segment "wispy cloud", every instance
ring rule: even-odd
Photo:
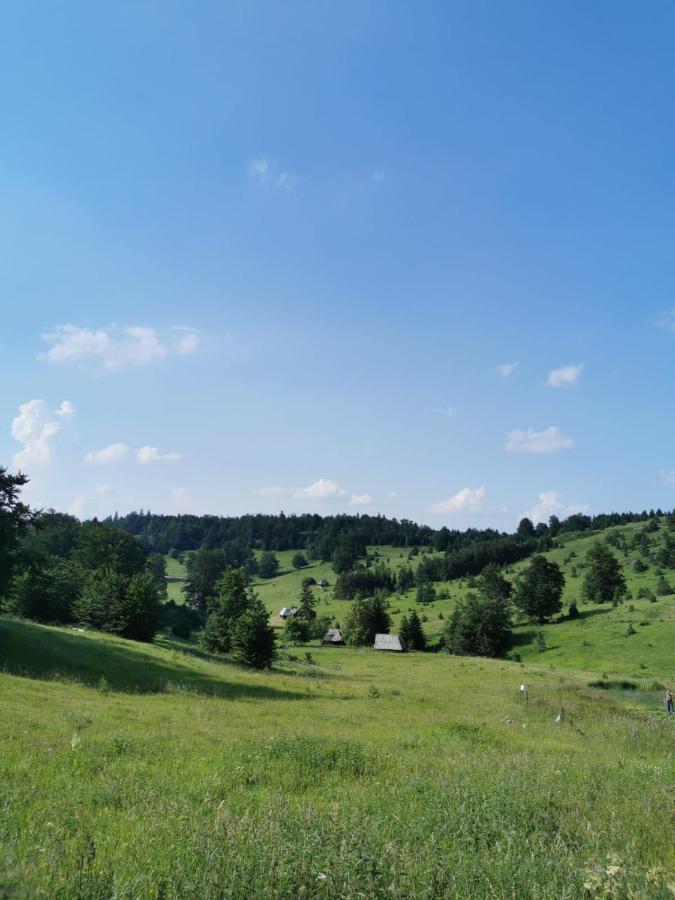
[[[456,415],[457,411],[456,407],[451,405],[442,406],[432,407],[432,412],[437,415],[448,418],[452,418]]]
[[[13,420],[11,426],[11,434],[15,441],[24,446],[13,457],[13,463],[16,469],[28,469],[39,466],[44,467],[50,464],[52,456],[51,440],[61,431],[63,420],[72,417],[75,411],[73,404],[69,401],[63,401],[55,411],[50,411],[48,404],[42,399],[35,399],[20,405],[18,414]]]
[[[662,315],[657,321],[657,326],[671,332],[675,333],[675,307]]]
[[[265,157],[250,159],[247,166],[249,179],[259,185],[272,186],[284,190],[292,190],[297,181],[296,177],[280,167],[278,163]]]
[[[551,371],[548,376],[546,383],[547,385],[555,388],[568,386],[576,384],[585,366],[580,363],[567,365]]]
[[[675,468],[668,470],[661,470],[661,473],[660,473],[663,483],[669,486],[675,487]]]
[[[467,487],[462,489],[447,499],[434,503],[429,507],[429,511],[437,514],[451,513],[482,512],[486,497],[486,490],[484,485],[474,489]]]
[[[496,367],[497,374],[502,378],[505,379],[511,376],[519,364],[517,361],[499,364]]]
[[[371,180],[376,183],[382,183],[386,181],[387,175],[385,171],[381,169],[376,169],[371,172]]]
[[[507,437],[506,450],[512,452],[545,453],[550,453],[573,447],[574,439],[562,433],[558,426],[552,426],[537,432],[532,426],[525,430],[515,429],[509,433]]]
[[[116,373],[130,368],[146,366],[164,359],[171,354],[186,355],[195,351],[199,343],[199,334],[196,329],[186,326],[173,326],[166,339],[162,338],[155,329],[143,326],[112,326],[95,330],[70,324],[57,326],[53,331],[43,334],[42,339],[51,346],[46,352],[39,354],[38,358],[51,364],[87,368],[98,373]]]
[[[170,498],[176,505],[183,506],[189,503],[191,499],[185,487],[173,487],[170,492]]]
[[[548,521],[551,515],[557,515],[562,518],[576,513],[587,512],[589,508],[587,504],[568,504],[559,493],[553,490],[538,493],[538,501],[529,511],[525,513],[535,524]]]

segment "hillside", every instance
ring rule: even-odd
[[[2,717],[0,845],[1,894],[55,897],[162,897],[447,896],[577,897],[592,882],[591,895],[669,897],[665,873],[674,863],[669,819],[672,803],[667,764],[673,729],[659,707],[659,696],[648,690],[632,693],[630,709],[620,693],[589,689],[584,675],[553,673],[543,666],[422,654],[399,657],[346,649],[312,650],[314,664],[281,662],[269,674],[244,670],[174,641],[148,646],[115,638],[0,619],[0,713]],[[527,681],[530,703],[523,705],[517,687]]]
[[[666,678],[673,676],[673,647],[675,643],[675,594],[650,600],[637,598],[641,587],[655,593],[658,580],[656,564],[641,573],[634,571],[634,563],[643,554],[631,547],[635,535],[645,526],[642,522],[597,531],[563,534],[557,539],[562,546],[543,554],[560,565],[566,579],[563,601],[565,611],[573,599],[580,605],[580,618],[570,621],[563,615],[558,622],[539,626],[520,624],[514,628],[515,639],[512,655],[518,654],[521,659],[555,667],[573,668],[600,674]],[[283,623],[277,614],[281,608],[297,602],[303,578],[310,576],[318,580],[324,578],[330,583],[326,589],[316,589],[318,614],[330,616],[333,621],[342,624],[348,612],[349,602],[334,599],[335,574],[330,563],[311,562],[305,569],[293,570],[291,562],[294,551],[277,551],[281,573],[270,579],[254,579],[254,585],[270,612],[272,623],[281,630]],[[585,556],[594,543],[613,535],[625,540],[628,550],[615,551],[627,581],[629,598],[616,609],[609,604],[587,604],[580,600]],[[436,592],[448,596],[423,605],[416,602],[414,588],[403,595],[395,594],[389,597],[394,631],[401,617],[415,608],[423,619],[425,631],[431,640],[437,640],[458,598],[469,589],[468,578],[436,583]],[[368,549],[394,570],[409,562],[409,551],[399,547],[379,546]],[[661,518],[659,530],[648,536],[655,547],[669,531],[665,518]],[[175,560],[167,558],[170,575],[185,575],[185,568]],[[507,569],[508,577],[515,578],[525,565],[526,560]],[[538,649],[537,632],[543,632],[546,648],[543,653]],[[174,582],[171,586],[174,598],[180,594],[180,585]],[[675,570],[666,574],[675,586]],[[429,551],[430,558],[440,558],[442,554]],[[636,633],[627,634],[630,625]]]

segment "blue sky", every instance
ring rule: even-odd
[[[188,3],[135,1],[110,4],[25,2],[4,8],[0,33],[0,262],[1,333],[0,460],[30,474],[29,501],[90,516],[141,508],[158,512],[379,511],[435,524],[513,527],[521,515],[675,506],[675,164],[675,8],[672,4],[420,2]]]

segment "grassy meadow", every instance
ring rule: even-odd
[[[191,646],[166,639],[150,647],[111,637],[0,619],[0,711],[4,725],[0,739],[0,892],[2,896],[73,897],[489,897],[670,897],[673,870],[671,757],[675,723],[667,719],[647,679],[626,704],[622,692],[590,689],[585,676],[528,663],[455,658],[437,654],[393,656],[342,648],[312,649],[312,661],[279,662],[271,673],[246,671]],[[525,680],[530,703],[522,703],[517,687]]]

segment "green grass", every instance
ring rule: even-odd
[[[466,897],[581,898],[587,878],[597,878],[608,890],[595,896],[669,897],[664,871],[673,873],[671,755],[675,722],[667,720],[647,681],[625,701],[624,692],[590,689],[586,675],[553,671],[539,664],[463,659],[431,654],[396,656],[338,648],[312,650],[316,664],[280,663],[269,674],[246,671],[179,641],[146,646],[110,637],[0,619],[0,716],[0,896],[73,897]],[[523,679],[529,686],[530,704],[522,705],[516,688]],[[564,706],[563,723],[553,721]]]
[[[184,602],[184,582],[187,575],[186,569],[183,563],[167,555],[165,557],[167,581],[167,599],[172,600],[181,606]]]

